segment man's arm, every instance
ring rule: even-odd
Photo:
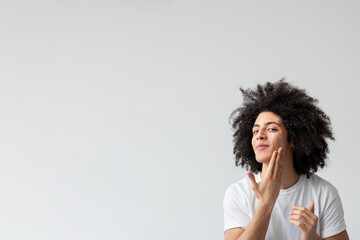
[[[349,237],[346,230],[344,230],[344,231],[336,235],[332,236],[328,238],[323,239],[325,240],[349,240]]]
[[[225,240],[245,240],[249,239],[253,240],[257,239],[261,240],[265,239],[266,234],[270,220],[271,214],[273,207],[274,206],[259,205],[258,208],[254,216],[246,230],[242,228],[236,228],[230,229],[225,232]]]
[[[302,231],[301,240],[322,240],[318,234],[316,232],[317,225],[318,221],[318,217],[314,214],[314,201],[311,201],[308,210],[307,208],[295,205],[293,207],[294,210],[290,212],[290,222],[295,225]],[[346,230],[344,230],[344,231],[336,235],[323,239],[326,240],[349,240],[349,238]]]
[[[264,240],[266,235],[272,211],[280,191],[280,179],[281,171],[280,173],[281,158],[283,155],[283,151],[280,147],[279,150],[274,152],[270,161],[269,167],[266,173],[264,179],[260,183],[256,183],[254,175],[250,172],[248,172],[248,176],[251,182],[252,188],[256,196],[259,201],[258,207],[250,223],[246,229],[241,228],[237,228],[229,229],[225,232],[225,240]]]

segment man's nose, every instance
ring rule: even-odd
[[[261,129],[259,129],[259,130],[256,137],[257,140],[266,139],[267,137],[265,131]]]

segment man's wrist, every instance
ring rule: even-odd
[[[274,206],[276,204],[272,203],[263,201],[259,201],[257,211],[260,210],[265,214],[267,214],[265,213],[271,214]]]

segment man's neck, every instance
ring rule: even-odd
[[[300,175],[296,172],[294,168],[293,167],[291,168],[286,169],[284,168],[282,169],[281,180],[280,189],[287,189],[295,185],[299,179],[300,177]]]

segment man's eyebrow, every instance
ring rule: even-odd
[[[268,122],[264,124],[266,125],[275,124],[279,126],[281,126],[279,123],[275,122]],[[260,125],[258,124],[254,124],[253,127],[260,127]]]

